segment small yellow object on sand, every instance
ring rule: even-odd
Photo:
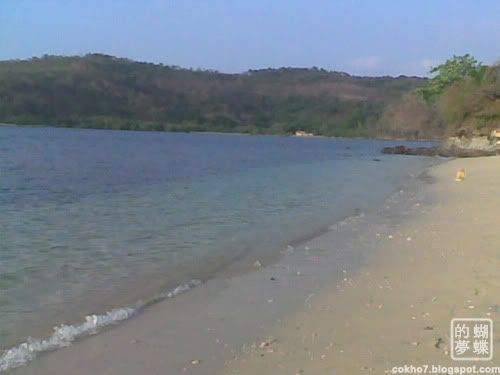
[[[466,176],[465,170],[466,169],[462,168],[457,171],[455,181],[462,181],[464,180]]]

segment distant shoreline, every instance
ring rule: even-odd
[[[64,126],[50,125],[30,124],[26,125],[22,124],[4,123],[0,123],[0,127],[33,128],[47,128],[64,129],[87,130],[98,130],[115,131],[132,132],[155,133],[188,134],[198,134],[230,136],[263,136],[286,137],[290,137],[302,139],[329,139],[352,140],[372,140],[389,141],[412,142],[440,142],[444,139],[442,137],[430,138],[409,138],[389,137],[385,136],[379,137],[352,137],[338,136],[314,135],[305,137],[292,134],[258,134],[235,132],[200,131],[177,131],[149,130],[127,129],[113,129],[105,128],[83,127],[76,127]]]

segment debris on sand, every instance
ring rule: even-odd
[[[463,168],[461,168],[457,171],[455,181],[456,181],[460,182],[464,180],[466,176],[465,169]]]
[[[434,348],[440,349],[442,344],[444,343],[444,340],[440,337],[439,337],[436,342],[434,346],[436,347]]]
[[[268,352],[272,352],[273,351],[272,346],[277,340],[275,339],[270,339],[263,341],[259,344],[259,348],[262,349],[267,349]]]

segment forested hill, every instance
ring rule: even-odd
[[[242,74],[225,74],[213,71],[200,71],[135,61],[92,53],[83,57],[68,57],[48,56],[26,60],[0,61],[0,123],[39,124],[69,127],[154,130],[243,132],[257,134],[288,134],[301,130],[323,135],[350,136],[384,136],[384,126],[378,123],[387,104],[413,90],[426,84],[427,80],[415,77],[360,77],[314,68],[309,69],[287,68],[250,71]]]

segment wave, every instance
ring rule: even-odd
[[[79,338],[96,334],[104,327],[116,324],[129,318],[135,315],[143,308],[161,300],[172,298],[178,295],[188,291],[201,284],[201,280],[191,280],[188,282],[180,285],[172,290],[160,294],[156,297],[146,303],[139,302],[135,308],[120,308],[114,309],[102,315],[88,315],[83,323],[76,325],[62,325],[54,327],[54,332],[50,337],[43,339],[38,339],[28,338],[27,341],[15,347],[6,350],[0,354],[0,372],[22,366],[36,358],[38,354],[62,348],[68,346],[74,341]]]
[[[352,215],[346,217],[342,220],[336,222],[329,226],[330,231],[331,230],[337,230],[342,227],[349,225],[355,222],[360,219],[364,218],[365,217],[365,213],[363,211],[356,209]]]

